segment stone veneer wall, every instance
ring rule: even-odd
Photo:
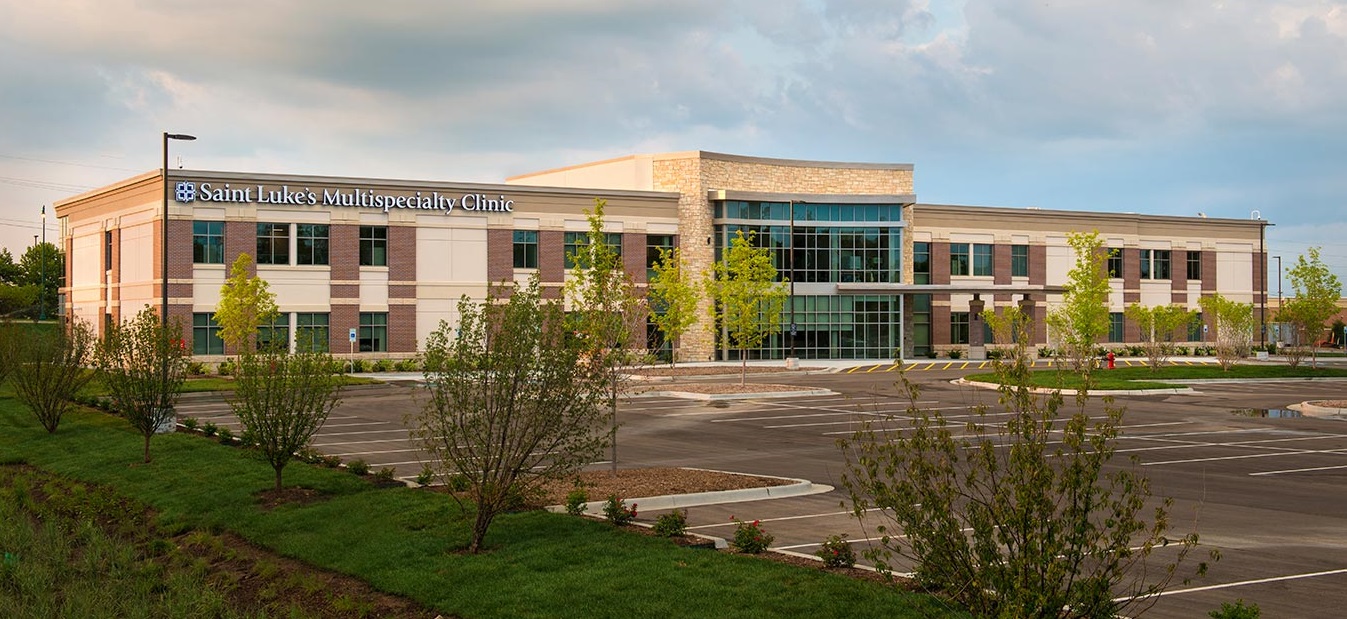
[[[657,158],[652,162],[652,181],[654,190],[680,192],[679,209],[680,248],[689,268],[696,273],[710,272],[714,258],[714,214],[706,193],[711,190],[723,190],[811,194],[913,194],[913,174],[911,170],[869,166],[837,167],[801,162],[797,164],[746,161],[735,158],[720,158],[702,153],[690,153],[684,156]],[[699,322],[679,341],[679,359],[685,361],[708,360],[714,356],[715,346],[709,302],[703,298],[698,309]],[[910,255],[911,241],[905,233],[903,243],[903,256]],[[904,260],[904,281],[911,281],[910,261]],[[904,217],[910,220],[911,208],[905,210]]]

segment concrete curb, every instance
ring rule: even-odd
[[[179,401],[188,401],[204,399],[221,398],[233,392],[230,390],[218,390],[216,391],[204,391],[184,393],[180,394],[178,398]],[[371,384],[351,385],[341,387],[340,392],[372,390],[386,388],[391,386],[387,383],[380,382]]]
[[[1178,389],[1147,389],[1125,390],[1098,390],[1090,391],[1089,395],[1095,396],[1114,395],[1156,395],[1195,394],[1199,392],[1187,387]],[[993,383],[985,383],[978,381],[970,381],[960,378],[950,381],[951,384],[991,390],[998,389],[1000,385]],[[1050,394],[1058,390],[1050,388],[1031,388],[1029,392],[1037,394]],[[1065,395],[1076,395],[1079,390],[1069,389],[1061,389],[1060,394]],[[1166,381],[1170,383],[1179,381]]]
[[[639,504],[639,511],[665,510],[701,506],[811,495],[833,491],[832,485],[816,484],[804,479],[779,477],[764,475],[751,475],[757,477],[789,480],[795,483],[778,486],[647,497],[621,497],[628,505]],[[606,500],[586,502],[583,514],[593,516],[602,517]],[[565,505],[554,505],[545,509],[555,513],[565,513]],[[743,476],[749,474],[726,471],[713,471]],[[712,470],[710,469],[689,469],[693,470]]]
[[[1306,401],[1296,404],[1292,404],[1286,408],[1298,411],[1304,416],[1318,418],[1323,418],[1341,420],[1347,420],[1347,408],[1336,408],[1319,406]]]
[[[835,395],[833,391],[826,389],[752,393],[735,393],[711,394],[677,391],[653,391],[642,393],[637,397],[671,397],[694,400],[711,401],[746,399],[778,398]]]

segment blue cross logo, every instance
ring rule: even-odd
[[[176,184],[175,193],[176,202],[185,203],[189,203],[195,200],[196,189],[194,183],[186,181],[181,181]]]

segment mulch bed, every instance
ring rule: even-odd
[[[577,478],[591,501],[604,500],[612,494],[624,499],[680,494],[786,485],[795,482],[786,479],[673,467],[654,467],[635,469],[619,469],[615,477],[609,470],[594,470],[581,472]],[[575,479],[553,483],[546,486],[542,503],[546,505],[565,504],[567,494],[575,488]]]

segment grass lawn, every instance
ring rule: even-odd
[[[229,391],[235,390],[235,380],[231,377],[207,376],[205,377],[189,377],[184,380],[182,393]],[[342,386],[374,384],[382,382],[371,378],[340,375],[339,377]],[[106,390],[96,377],[83,389],[82,394],[88,396],[99,396],[106,395]],[[0,395],[7,393],[12,393],[12,391],[0,391]]]
[[[0,398],[0,462],[23,462],[74,479],[102,484],[157,511],[159,524],[171,532],[192,529],[233,532],[257,544],[314,565],[357,576],[384,591],[406,596],[441,612],[467,617],[618,617],[675,616],[760,617],[795,616],[824,617],[962,617],[939,600],[841,576],[750,557],[677,547],[667,541],[630,533],[600,522],[539,511],[500,516],[487,538],[488,552],[473,557],[456,552],[468,542],[470,521],[446,495],[407,488],[381,489],[351,473],[294,463],[285,470],[285,485],[316,489],[323,500],[265,510],[254,495],[272,486],[272,470],[252,453],[186,434],[161,435],[152,440],[153,464],[139,465],[141,441],[121,419],[83,410],[67,416],[56,433],[49,436],[24,407],[12,398]]]
[[[1183,387],[1183,385],[1163,381],[1214,379],[1265,379],[1347,377],[1347,369],[1298,367],[1294,369],[1283,365],[1236,365],[1225,371],[1215,364],[1196,366],[1167,366],[1153,372],[1149,367],[1133,367],[1095,370],[1092,374],[1093,383],[1091,390],[1160,389]],[[1084,384],[1079,375],[1068,370],[1047,369],[1031,371],[1032,386],[1049,388],[1078,389]],[[999,382],[994,372],[968,375],[966,380],[993,383]]]

